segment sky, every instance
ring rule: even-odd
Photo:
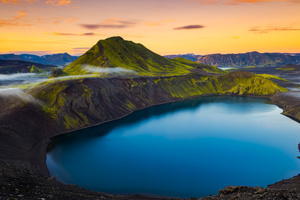
[[[161,55],[193,53],[203,55],[217,53],[242,53],[254,51],[265,52],[300,53],[300,0],[0,0],[0,53],[30,53],[41,55],[66,52],[72,55],[79,55],[85,52],[99,40],[114,36],[120,36],[127,40],[142,44],[151,50]]]

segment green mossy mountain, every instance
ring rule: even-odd
[[[186,74],[190,73],[191,66],[180,63],[163,57],[149,50],[141,44],[138,44],[130,41],[126,41],[120,37],[113,37],[103,40],[101,40],[89,50],[75,61],[65,68],[63,71],[70,75],[80,75],[90,73],[83,67],[88,64],[90,67],[113,68],[119,67],[127,69],[136,72],[140,75],[175,75]]]

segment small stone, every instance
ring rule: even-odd
[[[55,180],[55,177],[51,177],[49,178],[47,179],[49,180]]]

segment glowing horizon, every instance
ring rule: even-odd
[[[57,53],[82,54],[90,48],[99,40],[114,36],[120,36],[127,40],[142,44],[156,53],[163,55],[192,53],[202,55],[218,53],[242,53],[256,51],[261,52],[300,53],[300,0],[125,0],[9,0],[0,0],[0,28],[1,32],[0,39],[0,54],[13,53],[17,54],[26,53],[41,55]]]

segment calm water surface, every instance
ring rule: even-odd
[[[213,195],[226,186],[231,185],[260,186],[265,187],[270,184],[285,178],[290,178],[300,172],[299,152],[297,148],[300,141],[300,124],[280,114],[283,110],[273,105],[265,104],[263,99],[235,97],[206,97],[198,99],[158,106],[136,112],[120,120],[76,132],[56,139],[47,155],[47,162],[51,175],[61,182],[77,185],[92,190],[115,194],[134,194],[139,193],[148,195],[182,197],[200,197],[211,194]]]

